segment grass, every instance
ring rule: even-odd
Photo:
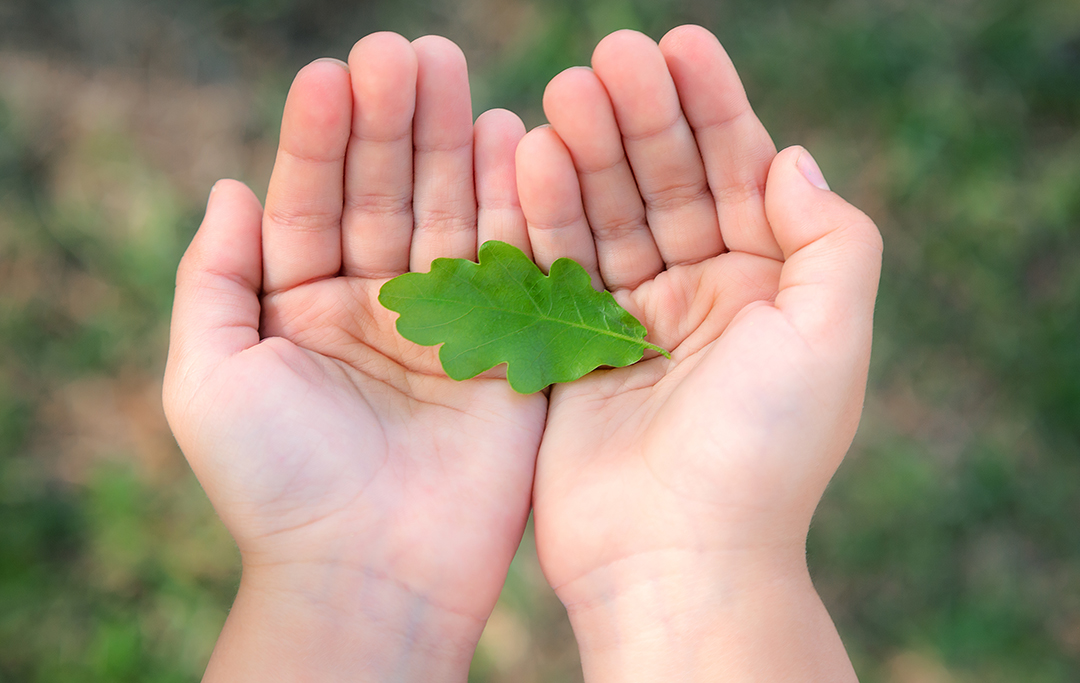
[[[671,25],[693,20],[716,31],[743,75],[752,101],[780,146],[803,143],[816,155],[833,187],[876,218],[887,242],[870,389],[862,430],[814,520],[809,549],[812,571],[864,681],[1070,681],[1080,669],[1080,460],[1080,40],[1080,8],[1067,0],[964,2],[664,2],[539,0],[488,7],[484,2],[372,4],[362,10],[330,1],[313,8],[291,0],[147,4],[129,23],[93,29],[122,33],[116,45],[131,45],[156,26],[175,26],[144,54],[95,52],[86,42],[49,35],[41,16],[94,3],[16,3],[7,31],[23,31],[0,61],[0,681],[191,680],[199,675],[236,589],[237,552],[171,442],[155,400],[165,349],[173,272],[214,178],[230,174],[265,189],[284,89],[297,67],[319,53],[344,54],[352,40],[376,28],[444,33],[465,46],[475,75],[476,107],[509,106],[537,125],[543,83],[565,66],[586,63],[595,40],[616,27],[635,27],[658,37]],[[540,576],[526,538],[470,677],[475,682],[573,680],[580,677],[564,615]],[[169,58],[187,38],[201,32],[186,61]]]

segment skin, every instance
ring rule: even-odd
[[[434,349],[417,347],[395,333],[394,315],[376,303],[382,282],[409,269],[424,270],[438,256],[475,258],[478,235],[528,246],[513,181],[513,151],[525,128],[509,112],[489,112],[473,127],[465,60],[459,49],[444,38],[428,37],[412,42],[386,33],[368,36],[355,45],[348,64],[321,59],[299,72],[289,94],[265,211],[248,189],[233,181],[220,181],[212,194],[204,222],[180,265],[164,394],[166,411],[180,446],[242,552],[243,578],[239,594],[207,671],[205,680],[464,680],[476,642],[499,593],[529,514],[532,478],[547,405],[544,395],[518,396],[497,375],[461,384],[442,375]]]
[[[779,153],[750,107],[736,73],[716,38],[700,27],[680,27],[657,44],[642,34],[623,30],[607,37],[595,48],[591,69],[573,68],[552,79],[543,101],[551,127],[531,131],[518,147],[519,189],[536,258],[542,265],[565,254],[594,266],[593,276],[650,329],[650,340],[672,351],[672,361],[657,357],[627,368],[599,372],[553,389],[534,490],[537,549],[544,573],[567,608],[581,648],[586,681],[731,680],[855,680],[841,643],[808,578],[803,551],[812,512],[850,443],[861,413],[881,252],[880,236],[870,220],[830,191],[810,155],[798,146]]]
[[[590,69],[574,68],[554,78],[543,98],[550,125],[528,133],[509,112],[488,112],[472,125],[464,58],[448,40],[373,34],[355,45],[348,64],[322,60],[300,71],[289,94],[266,209],[239,183],[222,180],[211,195],[206,218],[179,269],[165,396],[166,412],[183,451],[242,552],[242,586],[207,671],[205,680],[466,680],[469,661],[533,506],[538,551],[545,574],[569,612],[588,681],[740,681],[855,680],[848,658],[809,580],[803,549],[811,514],[855,433],[865,386],[882,240],[872,222],[828,189],[813,159],[800,147],[778,153],[749,105],[732,64],[714,37],[700,27],[679,27],[658,44],[635,32],[617,32],[599,43]],[[545,267],[562,255],[576,259],[651,331],[649,340],[673,351],[671,361],[658,357],[554,387],[550,395],[518,396],[495,374],[457,384],[444,377],[434,352],[401,339],[375,297],[384,280],[407,270],[422,271],[438,256],[475,258],[476,244],[489,238],[513,242]]]

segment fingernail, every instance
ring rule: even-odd
[[[809,152],[804,149],[797,160],[796,165],[804,177],[813,185],[818,188],[826,191],[830,190],[829,186],[819,166]]]
[[[324,62],[332,63],[338,66],[347,72],[351,71],[347,63],[341,60],[334,58],[328,57],[324,57],[315,60],[315,63]]]

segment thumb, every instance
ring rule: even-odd
[[[765,195],[766,214],[784,258],[776,304],[811,346],[850,350],[853,343],[868,352],[874,307],[881,265],[882,239],[874,223],[863,213],[829,190],[818,165],[804,148],[796,146],[784,150],[774,158],[768,176]]]
[[[204,219],[178,267],[164,388],[165,413],[172,418],[183,401],[194,392],[208,374],[223,360],[259,342],[260,302],[262,267],[261,244],[262,207],[252,191],[239,181],[221,180],[212,189]]]

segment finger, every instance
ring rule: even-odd
[[[593,68],[609,94],[623,139],[623,143],[646,208],[646,217],[661,255],[668,266],[697,262],[721,253],[724,247],[718,225],[716,211],[694,135],[682,113],[676,88],[657,44],[641,33],[625,30],[611,34],[600,42],[593,54]]]
[[[598,268],[595,246],[583,208],[577,174],[569,152],[553,129],[545,125],[529,132],[518,145],[516,158],[518,193],[527,225],[535,261],[546,273],[554,261],[562,256],[578,261],[590,275],[593,286],[597,289],[604,289],[604,284]]]
[[[774,160],[767,181],[765,203],[767,215],[785,259],[781,274],[776,306],[787,315],[809,343],[842,350],[852,343],[865,345],[871,335],[873,311],[881,265],[882,240],[876,226],[866,215],[829,190],[814,159],[800,146],[782,151]]]
[[[474,127],[474,149],[477,205],[477,226],[478,244],[491,240],[498,240],[514,245],[531,257],[532,253],[524,217],[519,201],[516,180],[515,155],[518,144],[525,134],[525,128],[519,117],[507,110],[497,109],[483,113],[477,120]]]
[[[720,228],[726,248],[733,251],[743,251],[772,258],[781,258],[781,252],[765,219],[764,198],[766,177],[776,149],[767,131],[753,112],[734,66],[715,36],[702,27],[684,26],[672,30],[661,40],[660,47],[678,92],[684,113],[692,128],[702,155],[712,195],[715,199]]]
[[[348,146],[342,226],[343,272],[347,275],[366,277],[388,277],[407,271],[412,238],[413,160],[412,126],[416,96],[417,58],[411,45],[403,36],[383,31],[365,37],[354,46],[349,57],[353,98],[352,132]]]
[[[437,257],[476,258],[476,209],[473,174],[473,124],[466,60],[460,49],[449,40],[436,36],[426,36],[412,42],[418,58],[417,94],[413,139],[415,148],[414,167],[414,227],[410,264],[411,271],[427,271],[432,260]]]
[[[341,220],[345,153],[350,130],[351,96],[348,70],[338,60],[319,60],[302,69],[294,80],[287,99],[283,116],[278,153],[268,190],[263,225],[264,273],[263,285],[268,293],[290,288],[309,281],[336,275],[341,268]]]
[[[544,94],[544,108],[546,116],[570,152],[578,175],[584,207],[594,237],[597,259],[606,284],[610,289],[633,288],[662,271],[664,264],[646,220],[645,208],[623,147],[623,142],[611,103],[603,85],[592,70],[587,68],[572,68],[561,73],[550,82]]]
[[[203,222],[181,261],[178,270],[172,317],[165,395],[177,399],[178,386],[197,387],[208,373],[221,362],[259,342],[260,303],[259,294],[262,284],[261,228],[262,208],[257,198],[245,185],[236,181],[222,180],[212,190]]]

